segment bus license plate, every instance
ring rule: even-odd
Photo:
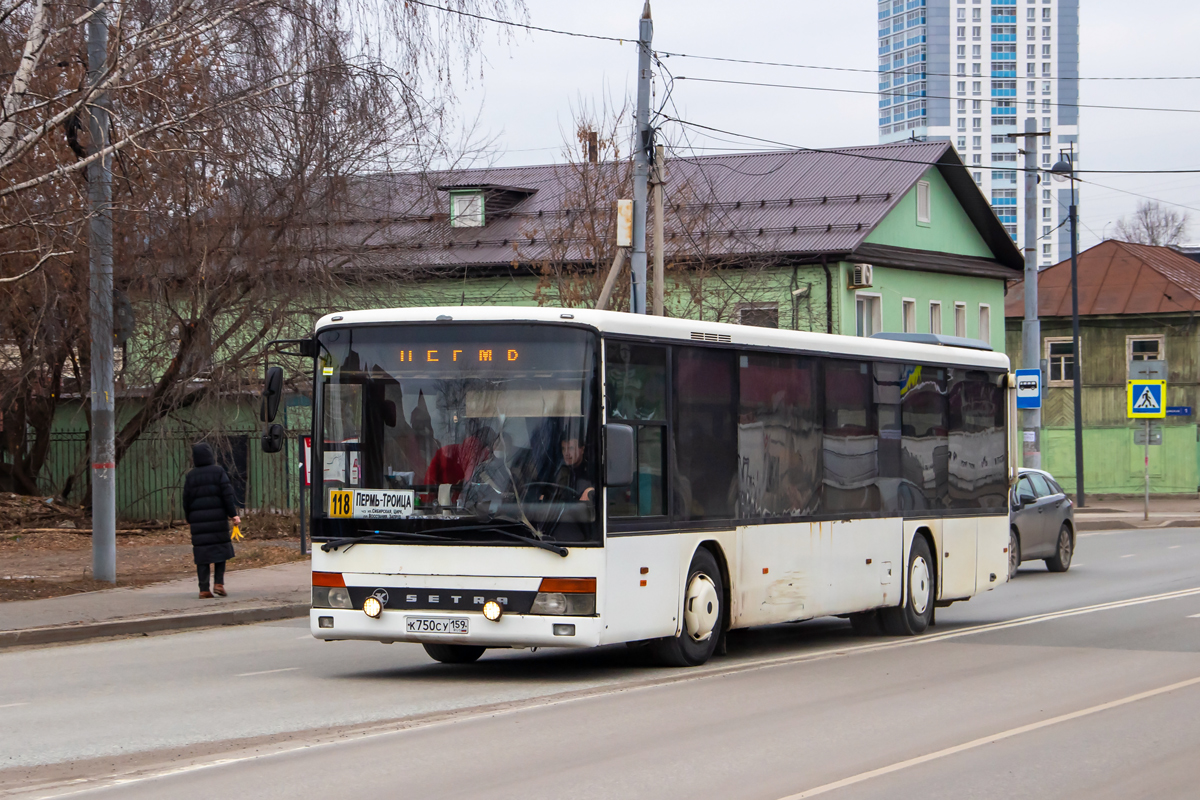
[[[443,634],[466,635],[469,630],[467,618],[436,618],[414,617],[406,617],[406,633],[428,633]]]

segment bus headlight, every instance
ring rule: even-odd
[[[383,605],[380,599],[373,595],[366,598],[363,605],[363,610],[366,615],[374,619],[378,619],[381,615],[383,609]]]
[[[349,609],[353,608],[348,589],[343,587],[312,586],[312,607],[317,608],[328,608]]]
[[[590,616],[595,614],[596,606],[596,578],[543,578],[530,610],[531,614],[548,615]]]
[[[494,622],[499,620],[503,612],[502,606],[496,600],[489,600],[484,605],[482,609],[483,616],[490,621]]]
[[[529,613],[537,615],[556,615],[589,616],[595,614],[595,595],[580,593],[539,592],[535,597]]]

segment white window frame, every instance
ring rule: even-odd
[[[450,193],[450,227],[454,228],[473,227],[484,227],[485,221],[485,203],[483,191],[461,191]],[[459,203],[465,204],[474,199],[478,200],[478,211],[467,214],[463,213],[464,209]]]
[[[955,301],[954,305],[955,317],[954,316],[955,336],[967,338],[966,302]]]
[[[939,301],[930,301],[929,306],[929,315],[930,333],[935,334],[941,334],[943,329],[942,308],[942,303]]]
[[[980,302],[979,307],[978,332],[977,338],[987,344],[991,345],[991,308],[990,304]]]
[[[855,308],[856,336],[869,336],[873,333],[882,331],[882,294],[873,292],[855,292]],[[873,329],[870,334],[865,332],[858,322],[862,319],[863,313],[859,306],[866,306],[866,301],[871,301],[870,305],[872,310],[871,319]]]
[[[930,182],[922,180],[917,182],[916,191],[916,204],[917,208],[916,215],[916,221],[918,225],[925,226],[931,225],[932,209],[932,199]]]
[[[916,314],[915,309],[916,303],[915,298],[902,298],[902,332],[907,333],[916,333]]]
[[[1043,342],[1043,355],[1047,362],[1047,386],[1068,387],[1073,387],[1073,379],[1059,380],[1050,380],[1053,370],[1053,366],[1051,362],[1051,344],[1072,344],[1073,338],[1069,336],[1065,337],[1044,337]],[[1080,362],[1082,359],[1082,339],[1080,345]]]
[[[1165,334],[1144,334],[1140,335],[1126,335],[1126,361],[1127,365],[1133,363],[1133,350],[1132,346],[1135,341],[1156,341],[1158,344],[1158,352],[1160,361],[1165,358]],[[1139,358],[1138,360],[1147,360]]]

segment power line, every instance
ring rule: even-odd
[[[407,4],[416,5],[448,13],[497,24],[537,32],[573,37],[615,42],[621,44],[628,40],[622,38],[554,29],[522,23],[441,6],[421,0],[403,0]],[[636,41],[634,38],[627,41]]]
[[[658,51],[659,55],[666,57],[676,57],[719,62],[790,68],[868,74],[878,76],[881,71],[863,68],[839,67],[820,65],[807,65],[791,63],[709,56],[663,51]],[[1079,77],[1078,80],[1113,81],[1140,81],[1144,80],[1161,81],[1200,80],[1200,76],[1126,76],[1124,77]],[[954,74],[925,72],[920,74],[937,77],[961,77]],[[893,70],[882,70],[887,73]]]
[[[928,167],[939,166],[939,163],[837,150],[805,147],[704,125],[673,117],[665,117],[665,119],[689,127],[704,131],[708,131],[806,152],[831,154],[868,160],[923,165]],[[1117,192],[1194,211],[1200,214],[1200,209],[1182,204],[1145,195],[1135,192],[1101,184],[1079,177],[1083,174],[1108,174],[1105,170],[1075,171],[1075,179],[1080,182]],[[994,172],[1029,172],[1024,168],[975,165],[964,165],[963,170],[986,170]],[[1142,173],[1128,171],[1122,174],[1154,174],[1153,171]],[[1047,170],[1032,170],[1034,172],[1043,173]]]
[[[798,85],[685,76],[676,76],[675,80],[681,81],[686,80],[708,83],[827,92],[878,96],[882,95],[900,99],[930,99],[953,100],[958,98],[946,96],[937,96],[921,94],[886,94],[886,90],[866,90]],[[1086,108],[1096,109],[1157,112],[1200,113],[1200,109],[1167,108],[1157,107],[1139,107],[1068,103],[1049,103],[1053,107]],[[1018,101],[1015,97],[1011,100],[997,100],[993,98],[989,101],[993,106],[998,102],[1012,102],[1014,110]],[[1042,100],[1043,108],[1047,102]]]

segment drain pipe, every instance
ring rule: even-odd
[[[827,333],[833,333],[832,316],[832,299],[833,297],[831,273],[828,264],[827,255],[822,254],[821,261],[825,274],[826,287],[826,321]]]

